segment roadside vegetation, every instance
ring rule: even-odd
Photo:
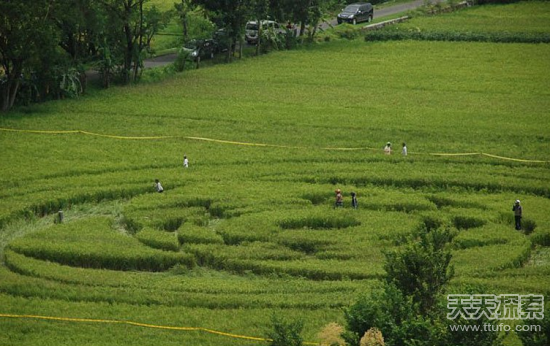
[[[0,143],[3,158],[0,167],[0,314],[95,319],[91,321],[49,320],[0,316],[0,344],[113,345],[131,344],[150,345],[249,345],[318,343],[360,345],[362,340],[384,338],[387,346],[413,339],[417,345],[533,345],[540,336],[511,333],[487,333],[483,339],[463,339],[448,333],[445,323],[445,294],[550,294],[550,152],[549,89],[550,45],[523,43],[397,41],[367,42],[361,37],[356,40],[338,40],[262,57],[173,75],[158,82],[95,91],[86,97],[18,107],[0,118]],[[461,26],[441,24],[441,30],[462,32],[476,12],[513,6],[519,21],[548,9],[547,3],[524,3],[466,9],[441,16],[463,17]],[[128,321],[158,326],[197,327],[229,333],[236,338],[197,330],[167,330],[112,322]],[[512,204],[518,198],[524,207],[523,231],[514,230]],[[423,27],[439,17],[414,18],[406,25]],[[344,208],[334,208],[334,190],[344,191]],[[417,286],[402,280],[421,266],[427,270],[415,275]],[[351,191],[358,193],[359,209],[351,209]],[[382,147],[391,140],[394,154],[384,156]],[[165,192],[155,193],[153,180],[160,179]],[[409,155],[399,154],[402,141],[408,143]],[[243,340],[238,336],[269,338],[273,341]],[[61,209],[65,213],[62,224],[53,222]],[[184,154],[190,159],[189,169],[181,166]]]

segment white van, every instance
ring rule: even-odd
[[[250,21],[246,23],[245,30],[245,39],[247,43],[252,44],[257,44],[258,40],[258,21]],[[275,33],[284,35],[286,32],[284,28],[278,23],[274,21],[268,20],[262,20],[261,22],[262,26],[262,30],[266,30],[271,29],[275,31]]]

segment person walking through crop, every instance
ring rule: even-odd
[[[407,156],[408,152],[407,147],[405,142],[403,142],[402,145],[402,154],[403,156]]]
[[[358,203],[357,199],[356,194],[355,192],[351,192],[351,204],[353,209],[357,209],[358,207]]]
[[[164,189],[163,188],[159,180],[157,179],[155,179],[155,182],[154,187],[158,193],[162,193]]]
[[[517,230],[521,230],[522,209],[522,207],[520,204],[520,200],[516,200],[514,205],[513,206],[512,210],[514,211],[515,221],[515,229]]]
[[[188,168],[189,166],[189,162],[186,155],[184,155],[183,166],[184,168]]]
[[[343,207],[343,197],[340,189],[336,189],[335,191],[336,195],[335,207],[338,208]]]

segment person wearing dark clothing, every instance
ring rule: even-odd
[[[521,230],[522,209],[522,207],[520,204],[520,200],[516,200],[514,205],[512,209],[514,211],[515,221],[515,229],[517,230]]]
[[[353,209],[357,209],[358,207],[358,203],[357,199],[356,194],[355,192],[351,192],[351,204]]]

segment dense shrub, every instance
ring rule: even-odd
[[[419,31],[378,30],[374,31],[369,31],[365,36],[365,41],[384,41],[407,40],[442,41],[484,42],[503,43],[550,43],[550,35],[548,34],[509,33],[505,32],[481,33],[465,32],[427,32]]]
[[[550,305],[547,304],[544,313],[544,317],[542,320],[538,319],[527,320],[523,321],[524,325],[527,327],[531,327],[537,325],[541,327],[541,330],[533,331],[520,331],[516,332],[519,338],[522,342],[524,346],[545,346],[550,344]],[[548,301],[548,297],[546,297],[545,301]]]
[[[318,333],[318,337],[321,341],[320,346],[345,346],[345,342],[342,336],[344,331],[344,327],[334,322],[328,324]]]
[[[360,346],[360,341],[366,332],[372,328],[377,328],[381,331],[385,341],[389,345],[405,345],[409,344],[420,345],[434,345],[431,341],[433,337],[430,323],[417,313],[411,300],[403,295],[394,285],[386,285],[382,291],[373,291],[369,294],[360,297],[348,308],[344,311],[344,315],[346,322],[346,331],[343,336],[349,346]]]
[[[272,325],[272,330],[267,332],[267,337],[271,339],[270,344],[272,346],[301,346],[303,343],[303,339],[300,335],[303,329],[304,325],[303,320],[296,320],[290,321],[276,315],[272,315],[271,321]]]

